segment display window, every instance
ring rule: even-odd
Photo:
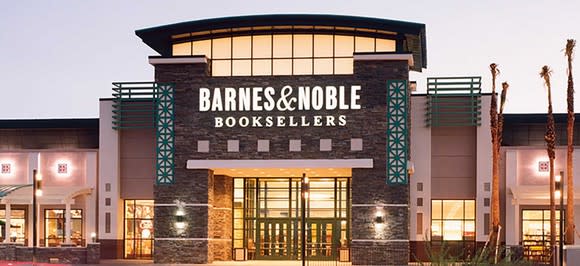
[[[462,200],[432,200],[431,205],[431,243],[435,253],[440,248],[444,247],[449,250],[450,255],[465,258],[472,256],[475,251],[475,238],[476,234],[475,229],[475,200]]]
[[[66,241],[65,228],[66,226],[65,209],[45,209],[45,228],[44,232],[45,246],[52,247],[59,246]],[[72,209],[70,214],[71,220],[71,242],[78,246],[83,246],[83,215],[81,209]]]
[[[124,257],[134,259],[148,259],[152,258],[153,250],[154,229],[153,225],[154,213],[154,200],[125,200],[124,243]]]
[[[521,226],[522,230],[522,243],[524,247],[524,255],[527,259],[535,261],[549,261],[550,255],[550,210],[546,209],[524,209],[522,212],[522,222]],[[560,228],[560,212],[556,211],[556,241],[559,242]]]
[[[0,210],[0,219],[1,223],[0,238],[3,241],[8,237],[10,238],[10,242],[22,243],[24,244],[26,240],[26,210],[22,209],[11,209],[10,226],[10,232],[8,236],[4,235],[6,231],[5,232],[6,222],[6,210]]]

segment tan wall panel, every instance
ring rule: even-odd
[[[451,155],[474,156],[476,151],[474,136],[434,136],[432,143],[432,156],[447,155]]]
[[[476,134],[475,127],[432,127],[431,172],[432,181],[431,190],[433,199],[468,199],[476,197]]]
[[[447,177],[462,178],[468,178],[475,179],[475,160],[473,157],[461,156],[440,156],[432,158],[432,179]]]
[[[438,178],[432,181],[432,199],[474,199],[476,195],[476,190],[474,182],[474,179],[466,178]]]
[[[155,164],[155,129],[130,129],[130,130],[121,130],[120,155],[121,197],[127,199],[153,199],[153,186],[155,182],[156,169]]]
[[[121,197],[125,199],[153,199],[154,196],[153,191],[153,185],[155,181],[154,179],[141,179],[135,178],[133,179],[122,179],[121,181],[122,193]]]

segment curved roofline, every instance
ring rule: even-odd
[[[413,35],[419,38],[420,44],[420,51],[413,51],[421,54],[422,67],[426,67],[426,49],[425,24],[411,22],[356,16],[319,14],[271,14],[267,15],[260,15],[238,16],[205,19],[171,24],[137,30],[135,32],[146,44],[163,56],[171,56],[171,48],[172,36],[185,33],[230,28],[266,26],[299,25],[306,25],[346,27],[360,28],[381,30],[395,32],[399,34],[406,34]]]

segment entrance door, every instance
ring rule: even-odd
[[[291,258],[292,239],[291,234],[291,223],[290,219],[260,219],[258,222],[258,237],[256,244],[256,255],[257,259],[276,259],[287,260]]]
[[[307,235],[306,237],[307,241],[306,246],[307,250],[306,254],[309,260],[327,260],[336,258],[337,255],[339,238],[338,236],[340,231],[338,229],[336,220],[332,219],[309,219],[307,222]]]

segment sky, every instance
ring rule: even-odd
[[[153,81],[153,67],[148,64],[148,55],[158,55],[135,35],[134,30],[162,25],[201,19],[230,16],[266,14],[329,14],[363,16],[422,23],[426,24],[428,66],[421,73],[411,72],[411,79],[418,82],[418,92],[425,92],[426,77],[459,76],[481,76],[483,92],[491,92],[489,64],[495,62],[502,71],[497,83],[507,81],[510,85],[505,113],[545,113],[547,109],[547,91],[538,74],[544,64],[553,68],[552,84],[554,112],[566,112],[566,77],[567,65],[563,50],[567,38],[580,39],[580,1],[541,1],[537,0],[487,1],[457,1],[437,0],[393,1],[389,0],[327,1],[318,0],[266,1],[251,0],[237,1],[213,0],[209,1],[95,0],[80,1],[72,0],[16,1],[0,0],[0,119],[77,118],[98,118],[98,98],[111,98],[111,83],[117,81]],[[574,66],[573,76],[579,77],[579,66]],[[576,106],[576,112],[580,112],[580,98]],[[575,82],[580,88],[580,79]]]

